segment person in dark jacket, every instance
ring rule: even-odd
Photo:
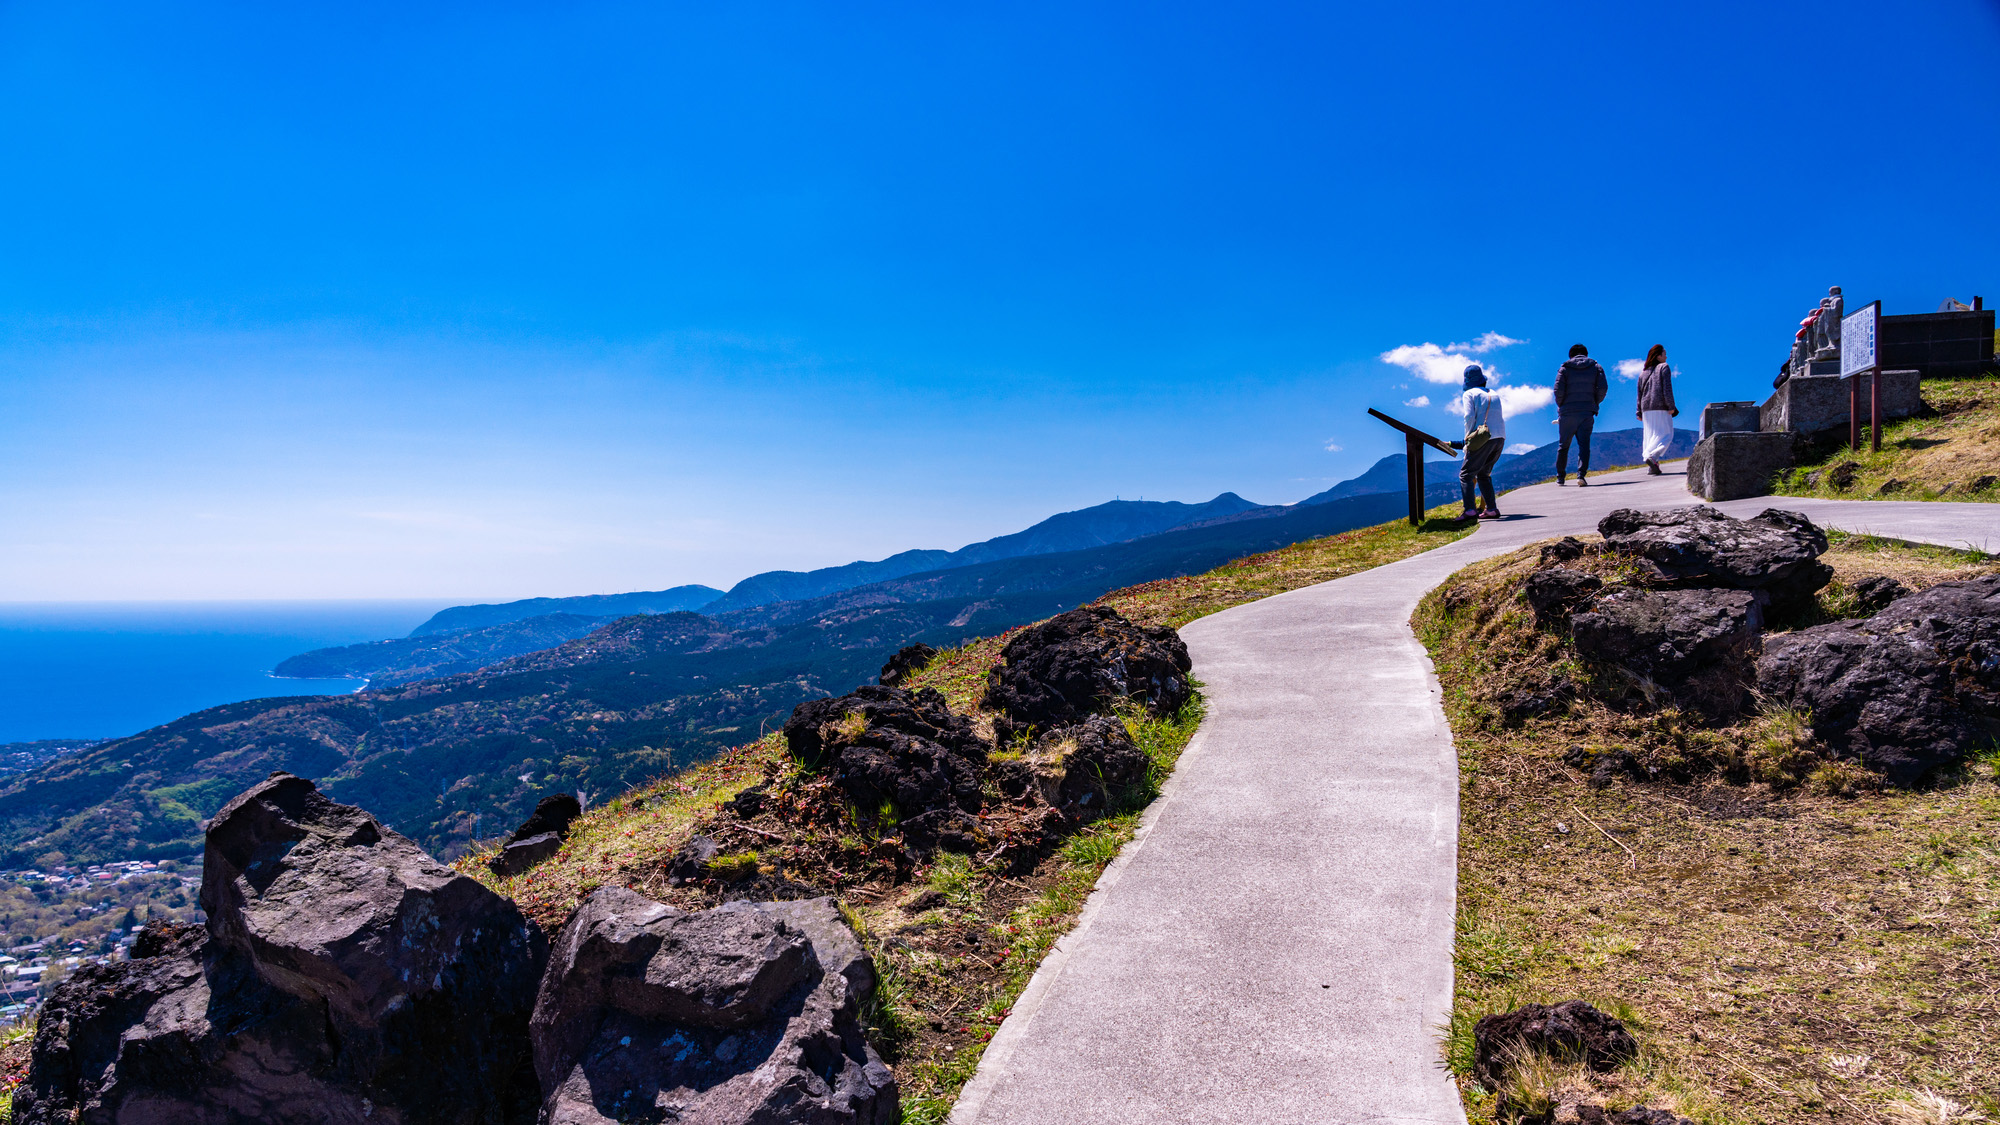
[[[1556,468],[1559,485],[1566,482],[1569,448],[1573,438],[1578,448],[1578,486],[1586,486],[1590,455],[1590,440],[1596,414],[1608,391],[1608,381],[1603,367],[1588,356],[1587,348],[1579,343],[1571,347],[1568,358],[1561,366],[1555,382],[1554,395],[1558,413],[1559,436]]]

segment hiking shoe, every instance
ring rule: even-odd
[[[1501,513],[1496,509],[1488,509],[1479,513],[1477,518],[1483,520],[1497,520],[1502,518]]]

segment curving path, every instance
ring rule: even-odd
[[[1406,624],[1423,594],[1461,567],[1542,537],[1588,532],[1614,507],[1664,508],[1693,502],[1680,471],[1656,478],[1635,471],[1601,477],[1588,489],[1529,486],[1502,499],[1511,517],[1425,555],[1210,615],[1182,629],[1211,710],[1135,839],[1106,873],[1076,928],[1046,961],[995,1037],[951,1118],[956,1125],[1087,1125],[1148,1122],[1307,1125],[1464,1122],[1457,1095],[1438,1063],[1437,1033],[1451,1002],[1457,803],[1456,757],[1429,660]],[[1825,525],[1913,540],[1988,548],[2000,545],[2000,505],[1758,499],[1718,505],[1739,517],[1776,505],[1803,511]]]

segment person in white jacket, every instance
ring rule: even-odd
[[[1475,363],[1464,370],[1462,399],[1465,427],[1464,462],[1460,471],[1463,511],[1460,519],[1500,519],[1491,472],[1505,446],[1505,426],[1504,409],[1499,396],[1487,388],[1483,369]],[[1475,487],[1484,503],[1483,509],[1475,504]]]

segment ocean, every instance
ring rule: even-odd
[[[109,738],[129,735],[198,710],[228,702],[277,696],[347,693],[358,689],[363,681],[344,679],[280,679],[268,673],[283,658],[309,649],[403,636],[450,601],[190,602],[166,603],[0,603],[0,743],[53,739]]]

